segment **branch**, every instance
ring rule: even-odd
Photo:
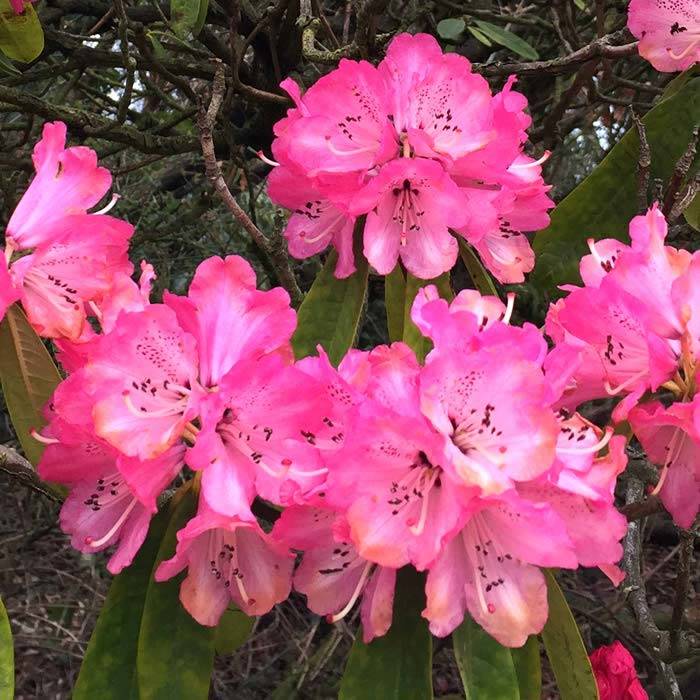
[[[50,490],[40,479],[29,461],[24,458],[15,450],[6,446],[0,445],[0,473],[6,474],[15,480],[19,481],[22,485],[46,497],[55,502],[60,503],[61,501],[58,495]]]
[[[637,49],[637,42],[619,44],[623,41],[627,41],[632,37],[626,29],[603,36],[578,50],[565,56],[554,59],[542,61],[513,63],[474,64],[473,68],[477,72],[488,77],[515,74],[522,76],[537,76],[544,73],[555,75],[576,71],[579,65],[598,58],[619,58],[635,53]]]
[[[17,112],[26,112],[51,120],[59,120],[64,122],[70,127],[85,136],[94,136],[133,147],[145,154],[169,155],[194,152],[199,151],[199,142],[195,137],[185,136],[168,137],[155,135],[127,125],[121,125],[116,121],[74,108],[52,104],[20,90],[0,85],[0,101],[18,107]]]
[[[224,68],[222,63],[217,61],[211,99],[208,108],[201,103],[197,121],[207,176],[214,189],[229,211],[249,235],[257,246],[270,261],[280,283],[288,292],[295,307],[301,302],[302,296],[290,266],[288,258],[283,250],[274,250],[265,236],[240,206],[232,194],[224,178],[217,160],[212,133],[226,91]]]
[[[691,531],[682,531],[680,537],[680,552],[675,587],[675,596],[670,627],[670,644],[672,653],[678,653],[679,649],[680,637],[684,619],[685,607],[688,595],[695,536]]]

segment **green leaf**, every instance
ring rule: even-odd
[[[598,238],[611,237],[626,240],[629,220],[637,213],[637,182],[636,169],[640,142],[635,129],[626,134],[592,173],[553,210],[550,227],[536,234],[533,247],[537,256],[536,266],[529,280],[549,297],[559,296],[558,285],[579,281],[578,265],[580,257],[588,252],[585,240],[592,235]],[[700,121],[700,78],[693,78],[684,84],[675,94],[661,101],[645,116],[644,120],[652,154],[651,180],[658,178],[668,180],[678,159],[685,150],[692,136],[693,129]]]
[[[541,634],[551,666],[557,681],[561,700],[599,700],[597,686],[587,652],[576,623],[566,600],[552,572],[543,570],[547,582],[549,614],[547,622]]]
[[[483,20],[474,20],[479,30],[492,41],[507,48],[526,59],[534,61],[539,59],[539,55],[535,48],[526,41],[516,34],[502,27]]]
[[[480,42],[490,48],[493,45],[487,36],[474,26],[468,26],[467,28],[470,33]]]
[[[200,11],[200,0],[171,0],[170,5],[170,26],[176,35],[182,39],[186,38],[192,33],[198,22]]]
[[[297,360],[316,353],[316,347],[319,343],[327,352],[331,362],[336,366],[356,339],[363,307],[368,281],[368,263],[362,254],[358,252],[356,244],[356,272],[346,279],[337,279],[334,274],[338,254],[332,250],[297,312],[297,328],[292,338],[292,344]],[[357,226],[356,233],[361,229]]]
[[[10,417],[25,454],[32,464],[37,465],[43,451],[43,445],[29,435],[32,429],[39,429],[45,425],[42,410],[60,381],[61,377],[48,351],[29,323],[25,315],[18,305],[13,305],[8,310],[0,326],[0,381]]]
[[[21,72],[15,68],[15,66],[0,52],[0,73],[12,76],[21,75]]]
[[[416,295],[421,288],[432,284],[437,286],[440,297],[450,301],[453,297],[450,281],[449,271],[436,278],[425,280],[406,273],[406,280],[403,309],[403,341],[413,349],[418,359],[422,361],[431,349],[432,345],[431,341],[423,335],[411,319],[411,311]]]
[[[538,639],[537,635],[531,635],[523,647],[510,649],[518,681],[520,696],[520,700],[540,700],[542,685],[540,652]]]
[[[403,339],[404,319],[404,305],[406,289],[406,280],[404,272],[400,264],[398,262],[393,271],[385,276],[385,304],[387,319],[388,332],[390,341],[394,342]]]
[[[169,513],[166,509],[158,514],[151,522],[148,536],[132,564],[114,578],[90,640],[71,700],[139,700],[136,670],[138,641],[145,602],[146,593],[162,538],[167,526]]]
[[[238,609],[229,608],[223,614],[215,633],[214,644],[217,655],[230,655],[245,643],[249,637],[256,619],[248,616]]]
[[[216,628],[202,626],[190,616],[179,601],[179,590],[184,573],[169,580],[158,584],[152,575],[148,582],[138,640],[137,657],[137,671],[139,700],[207,700],[213,666]],[[186,490],[180,499],[172,500],[168,508],[168,524],[161,541],[153,568],[153,573],[161,561],[173,557],[176,546],[176,534],[195,513],[197,499],[191,488]]]
[[[699,231],[700,231],[700,194],[696,194],[689,206],[688,206],[684,212],[684,217],[689,225]]]
[[[432,639],[421,613],[425,603],[423,587],[424,578],[408,567],[398,571],[393,621],[389,632],[368,645],[364,644],[359,633],[352,648],[340,687],[339,700],[366,700],[371,697],[383,700],[429,700],[433,699],[432,682]]]
[[[499,296],[492,278],[486,270],[478,256],[474,250],[466,241],[460,240],[459,245],[461,258],[471,278],[475,288],[483,295],[488,295]]]
[[[442,19],[437,25],[437,32],[440,37],[445,40],[456,41],[463,33],[466,27],[466,22],[460,18],[452,18],[450,19]]]
[[[584,0],[574,0],[574,5],[575,3],[576,7],[582,11],[586,11],[586,5]]]
[[[485,698],[492,700],[520,700],[517,677],[510,650],[497,642],[467,615],[462,623],[452,634],[454,652],[467,700],[478,700]]]
[[[197,18],[194,26],[192,32],[195,37],[199,35],[203,28],[206,21],[209,4],[209,0],[199,0],[199,9]]]
[[[0,0],[0,49],[8,58],[26,63],[33,61],[44,51],[44,35],[42,27],[33,5],[26,2],[22,14],[16,15],[10,4],[9,0]]]
[[[8,616],[1,598],[0,600],[0,700],[13,700],[14,696],[14,652],[12,635]]]

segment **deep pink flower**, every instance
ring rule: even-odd
[[[312,379],[294,367],[287,366],[280,357],[272,355],[260,359],[237,363],[220,385],[222,407],[203,414],[203,427],[188,455],[188,465],[202,471],[202,493],[210,507],[223,514],[252,520],[249,505],[256,493],[268,500],[285,505],[293,503],[322,483],[327,471],[315,446],[317,432],[323,431],[323,419],[329,412],[322,390]]]
[[[636,672],[634,660],[630,653],[619,641],[615,641],[612,645],[599,647],[591,653],[590,659],[597,683],[600,700],[648,700],[648,695],[641,685]]]
[[[305,259],[325,250],[330,243],[338,252],[338,262],[336,268],[336,276],[340,278],[347,277],[355,271],[355,265],[353,249],[353,234],[355,219],[331,201],[301,174],[283,165],[274,169],[268,178],[268,194],[273,201],[287,208],[292,212],[284,232],[292,256],[299,259]]]
[[[700,8],[695,0],[679,0],[672,2],[665,0],[631,0],[628,10],[628,28],[639,40],[639,53],[650,62],[658,71],[683,71],[700,60]]]
[[[357,215],[368,211],[364,234],[364,252],[371,265],[381,274],[387,274],[393,270],[399,258],[411,273],[422,278],[432,278],[451,268],[456,260],[458,249],[456,240],[450,235],[448,227],[459,228],[466,220],[466,203],[458,188],[438,163],[422,158],[393,160],[381,169],[378,175],[355,196],[350,205],[350,212]]]
[[[363,632],[363,641],[367,643],[387,633],[392,621],[396,570],[374,564],[361,558],[350,541],[344,519],[331,510],[304,506],[294,506],[286,509],[274,526],[273,535],[290,547],[303,551],[303,560],[294,575],[294,589],[306,595],[308,607],[315,613],[326,616],[332,623],[342,619],[354,606],[358,599],[362,600],[360,610]]]
[[[82,146],[65,148],[66,126],[61,121],[44,124],[42,139],[35,146],[33,156],[36,175],[11,216],[6,229],[6,244],[14,250],[34,248],[39,245],[53,243],[71,230],[89,228],[96,224],[96,220],[87,218],[87,211],[101,200],[111,185],[111,176],[108,170],[97,165],[97,155],[92,149]]]
[[[650,460],[660,467],[659,481],[655,490],[679,527],[690,528],[700,507],[700,398],[696,394],[691,402],[676,402],[666,408],[658,401],[641,404],[630,412],[629,419],[632,429],[644,448]]]
[[[121,314],[111,332],[96,341],[88,364],[90,371],[116,379],[101,392],[94,410],[96,431],[124,453],[144,459],[153,457],[181,438],[183,431],[193,432],[188,423],[202,411],[202,403],[213,403],[217,411],[224,403],[217,390],[224,377],[239,364],[250,362],[269,354],[278,354],[291,362],[290,337],[295,325],[295,312],[290,308],[288,295],[281,288],[265,292],[255,288],[255,273],[247,262],[235,255],[224,259],[214,257],[205,261],[198,267],[187,298],[167,294],[163,305],[151,305],[138,312]]]
[[[46,481],[68,485],[69,493],[61,509],[60,522],[62,530],[71,536],[72,546],[83,553],[94,553],[116,545],[116,549],[106,566],[114,575],[130,564],[145,538],[152,515],[156,512],[156,499],[183,466],[184,447],[175,446],[151,463],[126,458],[92,433],[86,425],[69,423],[54,412],[41,440],[48,443],[38,466],[39,475]]]
[[[541,177],[540,163],[522,155],[530,119],[525,112],[527,99],[511,89],[515,79],[511,76],[501,92],[493,96],[485,79],[473,73],[468,60],[456,54],[444,54],[432,36],[400,34],[393,39],[380,66],[342,61],[339,68],[323,77],[302,96],[298,86],[288,79],[282,84],[296,104],[274,128],[276,138],[272,149],[281,171],[271,176],[270,197],[292,211],[286,234],[294,257],[309,257],[332,243],[339,251],[338,277],[349,274],[351,218],[368,215],[364,230],[364,252],[371,264],[383,275],[391,271],[399,257],[411,273],[422,278],[432,278],[452,267],[458,250],[450,229],[467,239],[478,250],[487,266],[501,281],[518,282],[533,267],[534,256],[523,233],[548,225],[547,210],[553,206]]]
[[[187,568],[187,574],[180,587],[180,600],[191,616],[202,625],[215,626],[231,602],[248,615],[260,615],[266,613],[276,604],[286,599],[290,593],[294,556],[287,547],[266,534],[255,521],[245,521],[220,515],[213,511],[200,499],[198,512],[177,535],[178,542],[175,557],[161,563],[155,574],[156,581],[167,580]]]

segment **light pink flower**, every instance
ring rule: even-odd
[[[178,544],[174,557],[161,563],[155,573],[156,581],[165,581],[187,568],[187,574],[180,587],[180,600],[187,611],[202,625],[215,626],[225,610],[232,602],[247,615],[262,615],[287,598],[290,591],[294,557],[287,547],[266,534],[257,523],[219,515],[210,509],[200,500],[198,512],[177,535]]]
[[[430,629],[436,636],[446,636],[461,623],[466,611],[490,634],[504,646],[522,646],[529,635],[541,632],[548,615],[546,583],[537,566],[560,566],[572,568],[576,566],[576,558],[571,541],[557,513],[548,505],[529,502],[512,491],[494,499],[480,501],[476,512],[457,536],[453,538],[430,567],[426,584],[427,606],[422,615],[430,621]]]
[[[695,0],[631,0],[628,10],[628,28],[639,40],[639,53],[650,62],[657,70],[669,72],[685,70],[700,60],[700,8]]]
[[[598,689],[600,700],[648,700],[648,695],[641,685],[636,672],[634,660],[630,653],[619,641],[615,641],[612,645],[600,647],[593,651],[590,658]]]
[[[660,467],[659,481],[654,490],[659,496],[676,523],[683,528],[690,528],[700,507],[700,402],[697,394],[691,402],[675,402],[667,409],[658,401],[641,404],[630,412],[629,419],[632,429],[644,448],[650,460]]]
[[[450,234],[448,228],[459,228],[466,220],[466,203],[458,188],[440,165],[433,161],[421,158],[403,159],[390,161],[353,199],[350,205],[350,212],[357,215],[368,211],[364,234],[364,252],[371,265],[381,274],[389,274],[400,259],[411,273],[422,278],[432,278],[451,268],[456,260],[458,249],[457,242]]]
[[[392,622],[396,570],[374,564],[361,558],[349,538],[346,525],[343,518],[331,510],[304,506],[294,506],[284,510],[280,519],[275,523],[273,535],[292,548],[303,551],[303,558],[294,575],[294,589],[306,595],[309,609],[318,614],[326,616],[332,623],[342,619],[361,597],[360,613],[363,631],[363,642],[368,643],[376,637],[385,635]]]

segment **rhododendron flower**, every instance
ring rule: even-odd
[[[625,397],[615,410],[615,420],[622,420],[646,390],[655,390],[674,375],[679,363],[683,330],[683,318],[673,290],[684,279],[690,260],[689,254],[665,245],[667,225],[656,204],[645,216],[635,217],[630,224],[631,246],[606,240],[600,245],[590,242],[591,255],[583,257],[580,268],[585,287],[566,287],[570,294],[549,309],[546,329],[557,345],[558,352],[571,357],[579,365],[569,379],[567,407],[585,399],[608,396]]]
[[[71,230],[92,224],[93,219],[86,219],[87,211],[101,200],[111,185],[111,176],[108,170],[97,165],[97,154],[92,149],[82,146],[65,148],[66,126],[61,121],[44,124],[42,138],[34,147],[33,158],[36,175],[11,216],[6,229],[6,244],[15,250],[19,249],[26,250],[40,245],[54,242]]]
[[[133,270],[127,255],[128,242],[134,230],[130,224],[102,213],[87,214],[87,210],[98,202],[110,187],[111,177],[107,170],[97,166],[97,153],[86,147],[65,148],[66,126],[59,122],[45,124],[42,138],[33,150],[36,175],[11,216],[5,235],[5,256],[0,262],[0,319],[11,302],[20,300],[32,325],[43,336],[78,341],[89,327],[85,320],[93,312],[91,306],[104,301],[116,276],[129,276]],[[14,251],[23,253],[17,260],[12,260]]]
[[[187,574],[180,587],[180,600],[191,616],[202,625],[215,626],[231,602],[248,615],[260,615],[266,613],[276,604],[286,599],[290,592],[294,555],[283,545],[265,533],[257,523],[223,516],[214,512],[200,499],[198,512],[177,535],[178,544],[175,556],[159,565],[154,577],[158,581],[165,581],[187,568]]]
[[[70,535],[73,547],[85,553],[94,553],[116,545],[116,549],[106,567],[115,575],[131,563],[145,538],[152,515],[157,511],[156,499],[183,466],[184,447],[175,446],[151,463],[126,458],[113,448],[90,432],[86,426],[69,423],[53,410],[48,415],[50,422],[43,435],[36,437],[47,444],[37,469],[42,479],[69,486],[69,492],[60,512],[60,524],[63,531]]]
[[[219,405],[218,386],[225,375],[239,363],[256,359],[270,353],[280,353],[286,357],[291,356],[289,340],[295,324],[295,313],[289,306],[289,298],[284,290],[259,291],[255,286],[255,274],[249,264],[240,257],[231,256],[225,259],[211,257],[197,268],[188,297],[166,296],[165,304],[151,305],[139,312],[121,314],[113,330],[96,341],[88,365],[91,372],[114,379],[99,396],[94,409],[96,432],[124,453],[142,458],[152,458],[192,430],[186,425],[200,413],[202,403],[209,401]]]
[[[361,558],[350,541],[344,518],[331,510],[306,506],[294,506],[284,510],[273,530],[273,536],[293,548],[303,551],[303,558],[294,575],[293,584],[296,590],[306,595],[309,609],[318,614],[326,616],[332,623],[342,619],[354,606],[358,599],[362,600],[360,610],[363,632],[363,642],[368,643],[376,637],[383,636],[391,626],[396,578],[396,570],[374,564]]]
[[[641,685],[636,672],[634,660],[630,653],[619,641],[615,641],[612,645],[600,647],[593,651],[590,658],[598,689],[600,700],[648,700],[648,695]]]
[[[556,512],[545,504],[531,503],[511,492],[490,500],[479,501],[476,511],[461,532],[448,543],[429,570],[426,586],[427,606],[422,615],[430,621],[430,629],[436,636],[445,636],[461,624],[466,610],[490,634],[505,646],[522,646],[529,635],[541,631],[547,618],[546,581],[537,566],[559,566],[575,568],[577,563],[573,545]]]
[[[299,87],[288,78],[282,84],[296,104],[276,126],[272,150],[280,170],[270,177],[269,197],[293,211],[285,233],[293,256],[305,258],[323,250],[329,243],[338,249],[339,259],[336,275],[343,278],[353,270],[351,229],[356,217],[367,216],[363,234],[365,256],[380,274],[388,274],[400,258],[411,274],[430,279],[452,268],[458,251],[450,230],[462,236],[478,250],[488,268],[502,281],[521,281],[534,264],[534,256],[522,232],[536,230],[548,224],[547,210],[553,206],[541,177],[540,162],[525,157],[522,150],[530,120],[524,111],[528,100],[512,89],[514,78],[509,79],[502,92],[492,95],[486,80],[472,72],[469,60],[456,54],[444,54],[433,36],[400,34],[393,39],[377,69],[365,62],[341,61],[339,68],[318,80],[302,97]]]
[[[513,345],[513,363],[504,366],[503,359],[511,347],[500,343],[499,352],[477,351],[467,355],[432,354],[425,368],[419,366],[411,350],[400,342],[389,347],[381,346],[366,355],[370,373],[364,388],[365,399],[353,411],[352,422],[353,440],[348,440],[337,454],[327,457],[329,468],[327,495],[329,503],[345,509],[351,535],[361,557],[395,568],[409,562],[425,569],[471,513],[474,496],[507,491],[518,481],[530,479],[551,467],[558,425],[548,405],[541,368],[534,362],[525,360]],[[356,476],[357,463],[367,464],[372,473],[359,481]]]
[[[381,274],[387,274],[393,270],[399,257],[410,273],[422,278],[432,278],[451,268],[456,260],[458,249],[456,240],[449,234],[448,227],[459,228],[466,222],[466,202],[460,191],[441,166],[424,158],[396,159],[385,166],[352,200],[349,210],[357,215],[368,211],[364,234],[364,252],[369,262]]]
[[[628,27],[639,41],[639,53],[650,62],[657,70],[669,72],[685,70],[700,60],[700,8],[695,0],[631,0],[628,10]]]
[[[659,481],[655,490],[679,527],[690,528],[700,508],[700,398],[697,394],[691,402],[676,402],[667,408],[658,401],[642,404],[631,411],[629,417],[630,425],[644,448],[650,460],[660,467]]]

